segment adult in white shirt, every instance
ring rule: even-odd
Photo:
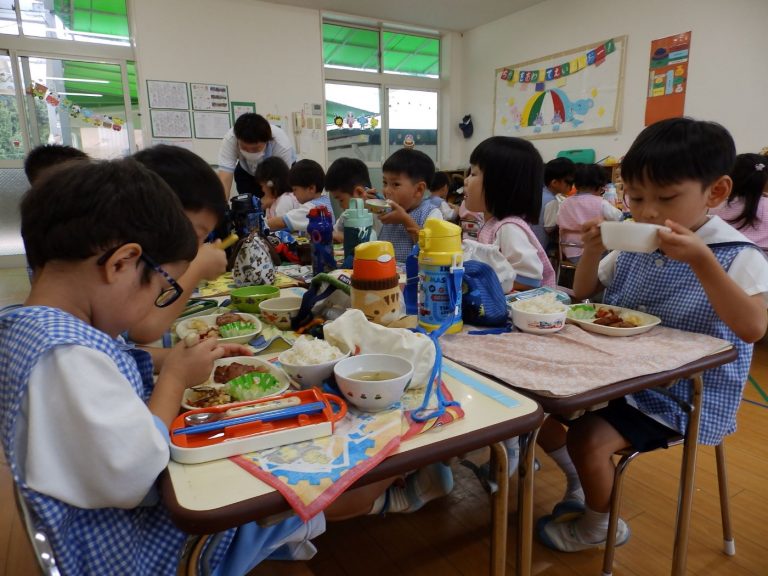
[[[295,151],[287,134],[280,127],[270,124],[263,116],[253,113],[242,114],[237,120],[233,128],[228,131],[224,138],[220,149],[218,174],[228,197],[234,180],[239,194],[251,193],[260,196],[261,190],[254,177],[257,166],[266,158],[274,156],[281,157],[289,167],[296,161]]]

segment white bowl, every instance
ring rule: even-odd
[[[602,242],[608,250],[614,250],[649,253],[654,251],[659,247],[658,234],[659,230],[671,231],[668,227],[648,223],[626,222],[611,222],[605,221],[600,224]]]
[[[387,354],[365,354],[347,358],[339,362],[334,369],[337,384],[342,392],[345,399],[363,411],[375,412],[385,410],[400,399],[409,385],[413,372],[413,366],[411,362],[401,357]],[[388,373],[395,376],[384,380],[362,380],[355,377],[362,374],[375,372]]]
[[[285,372],[303,389],[310,388],[314,386],[321,386],[323,381],[331,376],[334,370],[334,366],[340,361],[349,356],[350,351],[345,349],[340,346],[336,346],[344,353],[339,358],[318,364],[308,364],[304,365],[292,364],[285,362],[284,357],[284,352],[278,355],[278,361]]]
[[[212,315],[199,316],[182,320],[176,325],[176,332],[179,339],[184,340],[189,334],[199,334],[199,331],[194,327],[197,325],[202,325],[201,322],[210,327],[216,326],[216,318],[222,314],[210,314]],[[259,319],[255,315],[239,312],[235,313],[245,321],[255,325],[254,330],[241,335],[227,338],[218,338],[219,343],[247,343],[262,331],[262,325]],[[232,313],[231,311],[226,313]]]
[[[368,210],[375,214],[381,214],[390,212],[392,209],[387,200],[383,199],[373,198],[375,199],[369,199],[365,201],[365,205]]]
[[[564,304],[562,311],[553,313],[539,313],[520,310],[517,306],[526,302],[526,300],[511,302],[509,308],[513,323],[520,331],[536,334],[547,334],[556,333],[564,327],[568,308]]]
[[[260,305],[260,313],[263,320],[268,323],[273,325],[282,330],[291,330],[291,322],[298,314],[302,301],[302,297],[290,296],[288,297],[280,297],[262,301]]]

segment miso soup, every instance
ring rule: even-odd
[[[399,376],[397,373],[389,371],[379,370],[381,371],[362,371],[350,375],[349,378],[353,380],[364,381],[380,381],[393,379]]]

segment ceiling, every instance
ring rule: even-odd
[[[296,6],[396,23],[407,24],[437,31],[450,31],[463,32],[542,2],[543,0],[265,0],[272,3]]]

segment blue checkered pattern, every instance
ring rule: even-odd
[[[673,260],[658,251],[650,254],[622,253],[617,258],[615,278],[603,297],[606,304],[634,309],[658,316],[665,326],[709,335],[732,342],[739,354],[737,360],[729,364],[708,370],[703,377],[704,382],[699,442],[703,444],[716,445],[736,429],[736,415],[750,366],[753,346],[742,341],[718,316],[712,307],[698,279],[687,264]],[[685,431],[687,416],[674,401],[651,391],[644,391],[633,395],[639,409],[645,413],[659,416],[679,431]],[[749,243],[724,243],[709,245],[726,271],[741,250],[757,248]],[[673,395],[691,402],[690,381],[683,380],[670,387]]]
[[[36,521],[36,528],[48,535],[59,567],[63,574],[154,575],[174,575],[186,535],[172,524],[166,509],[160,504],[126,510],[113,508],[81,509],[34,491],[25,484],[23,465],[16,453],[17,443],[22,442],[19,418],[32,368],[46,351],[60,345],[81,345],[102,352],[111,358],[139,396],[146,400],[151,392],[151,376],[148,382],[142,382],[141,374],[151,375],[151,368],[146,365],[148,358],[140,354],[141,369],[132,355],[123,351],[119,342],[72,316],[59,310],[45,307],[25,307],[6,311],[0,314],[0,427],[5,454],[13,476]],[[231,530],[218,541],[218,549],[211,554],[211,565],[215,566],[223,557],[235,531]]]
[[[410,235],[402,224],[383,224],[379,236],[379,240],[392,242],[394,248],[396,261],[401,263],[406,261],[412,250],[414,245]],[[435,208],[433,204],[429,199],[425,199],[414,209],[407,214],[422,228],[428,216]]]

